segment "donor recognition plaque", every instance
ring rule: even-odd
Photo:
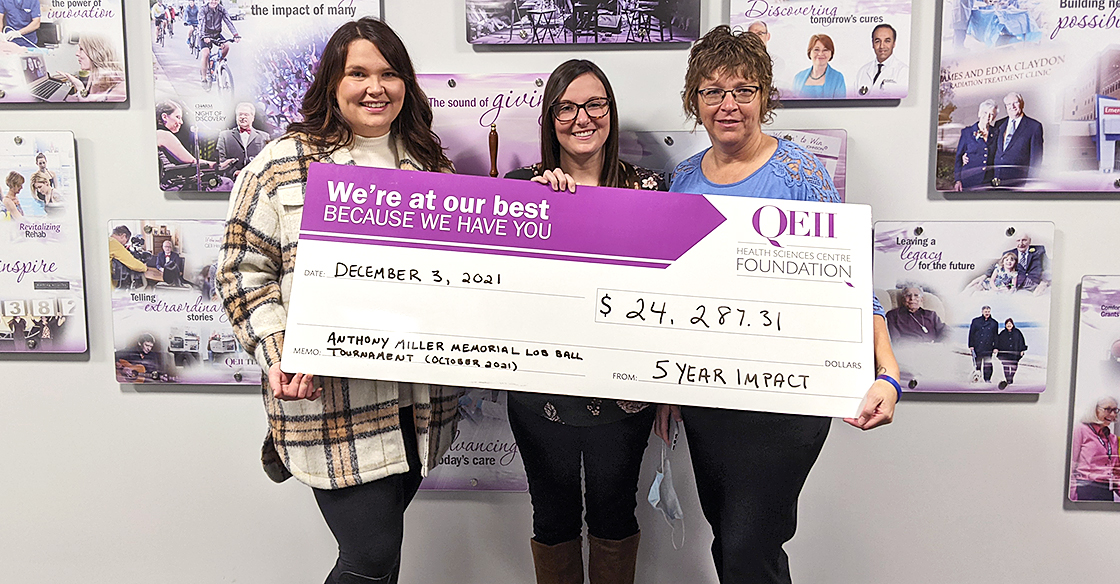
[[[572,194],[532,182],[317,164],[310,168],[282,362],[284,371],[719,407],[834,416],[854,416],[873,377],[870,211],[867,206],[580,187]]]

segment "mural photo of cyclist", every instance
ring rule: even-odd
[[[328,0],[317,14],[299,8],[307,4],[302,0],[277,0],[261,6],[230,0],[148,0],[153,14],[152,48],[155,56],[155,80],[157,151],[161,191],[229,192],[238,171],[260,150],[261,142],[281,136],[291,122],[298,121],[300,104],[317,67],[321,52],[331,33],[344,22],[364,16],[380,16],[380,0]],[[166,14],[159,25],[168,28],[162,34],[156,24],[156,14]],[[171,35],[173,9],[180,34]],[[246,127],[246,111],[253,117]]]

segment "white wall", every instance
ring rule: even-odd
[[[274,486],[258,467],[259,445],[266,428],[259,396],[247,390],[135,389],[114,382],[104,228],[109,218],[220,218],[226,205],[222,199],[181,200],[158,192],[153,146],[153,95],[146,15],[129,1],[128,21],[132,106],[112,111],[0,111],[3,130],[73,130],[78,138],[92,347],[87,361],[0,360],[0,581],[36,583],[276,583],[321,581],[334,559],[333,541],[307,488],[294,481]],[[1048,390],[1040,396],[912,397],[900,405],[894,425],[865,434],[837,423],[802,496],[800,532],[787,547],[798,582],[989,583],[1073,582],[1115,574],[1120,518],[1115,512],[1063,507],[1077,284],[1084,273],[1120,273],[1114,253],[1119,202],[1099,197],[1008,196],[1005,200],[946,200],[929,188],[936,9],[933,2],[914,1],[910,95],[898,106],[783,110],[775,126],[791,128],[843,127],[849,131],[848,200],[873,205],[877,220],[1053,220],[1057,225]],[[531,582],[530,507],[527,494],[424,494],[408,512],[402,583]],[[461,0],[385,0],[385,15],[406,42],[421,72],[546,72],[576,52],[475,51],[465,41]],[[582,51],[605,68],[625,109],[624,128],[656,130],[687,128],[679,104],[686,50]],[[639,583],[715,582],[707,547],[712,537],[699,511],[686,452],[677,452],[674,461],[688,529],[685,549],[673,551],[667,527],[643,502],[639,517],[643,530]],[[727,1],[704,0],[703,31],[726,18]],[[650,449],[641,489],[648,489],[657,449]]]

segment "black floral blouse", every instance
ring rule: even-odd
[[[616,422],[646,409],[651,404],[643,402],[537,393],[509,391],[508,399],[553,422],[578,426],[592,426]],[[668,185],[663,174],[621,161],[623,168],[623,179],[624,183],[643,190],[668,191]],[[504,178],[528,180],[543,173],[540,163],[517,169],[506,174]]]

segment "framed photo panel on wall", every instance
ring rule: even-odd
[[[3,194],[0,216],[0,353],[82,353],[88,350],[85,285],[82,258],[79,194],[74,135],[69,132],[0,132],[0,171]]]
[[[1068,497],[1071,501],[1116,502],[1120,481],[1117,471],[1120,458],[1115,431],[1120,397],[1120,357],[1120,275],[1086,275],[1081,282],[1080,315],[1078,327],[1076,361],[1076,385],[1073,394],[1073,413],[1069,459],[1070,467]]]
[[[480,45],[512,45],[530,48],[535,46],[588,44],[607,45],[639,45],[653,43],[689,44],[699,37],[700,0],[465,0],[466,34],[469,43]]]
[[[218,295],[215,279],[218,253],[224,232],[224,221],[184,220],[113,220],[108,223],[109,267],[112,283],[112,300],[114,360],[117,382],[132,384],[261,384],[261,371],[252,355],[246,353],[234,336]]]
[[[380,0],[349,0],[315,4],[297,0],[274,0],[267,3],[234,3],[217,0],[191,0],[168,2],[161,0],[151,5],[151,44],[154,56],[156,153],[161,191],[228,192],[241,169],[273,138],[282,135],[290,123],[298,120],[302,98],[314,77],[325,42],[342,23],[365,16],[380,16]]]
[[[123,20],[123,0],[5,0],[0,6],[0,109],[14,105],[36,104],[80,107],[84,104],[128,101],[128,89]]]
[[[1051,297],[1051,263],[1054,251],[1054,224],[1049,222],[875,222],[875,292],[886,311],[886,320],[905,389],[916,392],[1041,393],[1046,387]]]
[[[457,173],[488,177],[493,169],[500,178],[512,170],[540,161],[540,126],[541,104],[548,73],[493,73],[489,74],[418,74],[417,78],[431,105],[434,116],[432,129],[439,137],[447,155],[453,162]]]
[[[735,29],[755,33],[765,42],[773,63],[774,86],[778,88],[781,100],[897,100],[908,95],[911,34],[911,0],[882,0],[874,2],[855,0],[731,0],[730,24]]]
[[[935,185],[938,191],[980,193],[996,191],[1091,192],[1120,192],[1120,87],[1120,46],[1116,46],[1116,4],[1105,0],[1003,0],[995,2],[944,0],[937,114]]]

